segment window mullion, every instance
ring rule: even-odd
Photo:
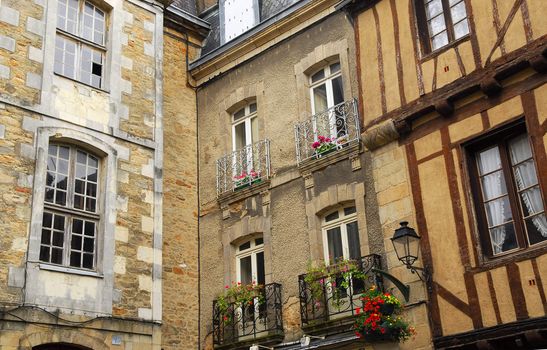
[[[445,26],[447,31],[448,39],[448,44],[452,43],[455,39],[454,30],[452,21],[451,8],[449,3],[448,0],[440,0],[442,1],[443,11],[443,15],[445,19]]]

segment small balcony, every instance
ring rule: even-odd
[[[281,291],[281,285],[276,283],[271,283],[264,286],[254,300],[245,305],[241,305],[234,301],[229,303],[223,308],[217,300],[213,301],[213,340],[215,348],[227,348],[232,349],[243,348],[248,349],[250,344],[258,343],[265,344],[272,344],[283,340],[282,306]]]
[[[217,196],[222,196],[232,192],[256,186],[270,178],[270,140],[261,140],[224,156],[217,160]]]
[[[360,129],[358,109],[358,103],[356,99],[352,99],[341,103],[313,116],[309,119],[295,125],[296,153],[298,164],[313,159],[318,159],[326,156],[330,153],[346,148],[350,144],[360,140]]]
[[[362,308],[361,294],[374,285],[383,290],[382,276],[372,272],[372,268],[381,269],[381,257],[376,254],[371,254],[349,262],[353,263],[361,278],[350,278],[348,282],[344,283],[343,264],[328,266],[330,273],[324,276],[303,274],[299,276],[299,292],[302,326],[310,334],[333,328],[353,323],[352,316],[356,315],[356,307]]]

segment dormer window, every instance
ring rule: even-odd
[[[223,43],[229,42],[258,24],[259,20],[258,0],[221,0],[221,17],[223,34],[222,37]]]

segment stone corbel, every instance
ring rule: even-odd
[[[356,171],[361,169],[361,158],[359,153],[352,153],[349,157],[352,169],[352,171]]]
[[[314,187],[314,180],[313,176],[311,172],[307,173],[305,173],[302,175],[304,179],[304,184],[306,189],[309,189]]]
[[[376,149],[382,146],[399,138],[402,133],[399,130],[396,123],[392,118],[388,120],[383,122],[366,130],[362,135],[362,141],[364,145],[367,149],[372,150]],[[352,166],[353,168],[353,161]]]

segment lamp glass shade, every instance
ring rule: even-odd
[[[419,245],[420,238],[415,231],[411,228],[407,226],[409,222],[401,222],[401,227],[395,230],[395,233],[392,239],[391,239],[396,253],[398,258],[401,262],[407,266],[412,266],[417,259],[419,255],[420,243]]]

